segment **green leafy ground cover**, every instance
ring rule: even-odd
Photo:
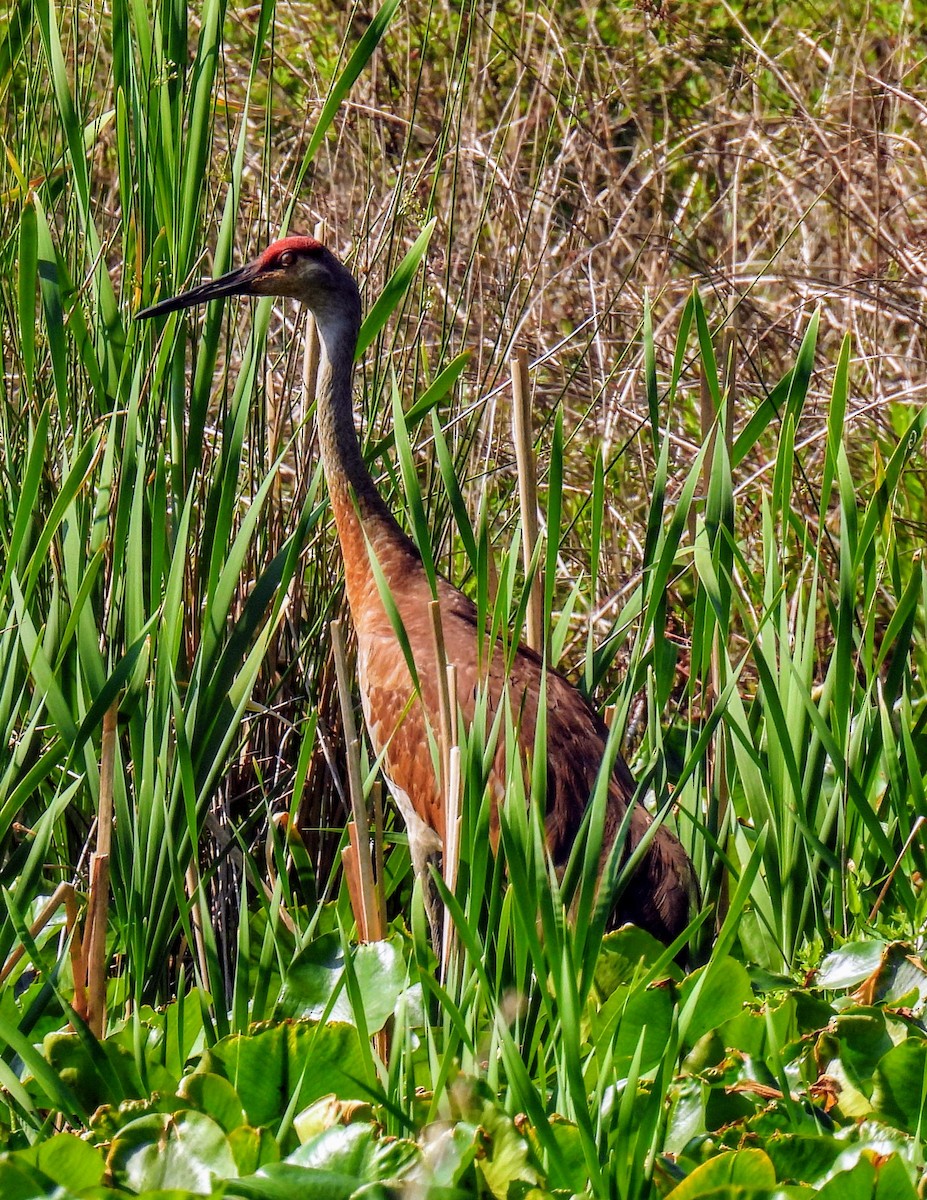
[[[0,1131],[0,1197],[471,1195],[908,1197],[923,1192],[925,1087],[922,942],[927,902],[923,388],[925,331],[917,251],[927,193],[916,80],[927,26],[913,6],[781,6],[773,19],[746,6],[543,9],[386,3],[377,13],[282,3],[65,5],[19,0],[0,23],[0,88],[5,112],[0,215]],[[685,841],[704,896],[687,940],[694,971],[631,931],[603,935],[608,899],[593,893],[602,810],[595,804],[565,876],[550,872],[541,839],[542,782],[514,768],[497,857],[489,851],[485,728],[464,736],[459,880],[445,898],[456,945],[442,973],[434,960],[402,830],[387,816],[384,880],[392,936],[360,946],[342,873],[345,762],[327,624],[341,610],[340,569],[311,438],[311,403],[291,310],[242,304],[149,328],[129,319],[143,303],[242,260],[287,224],[309,230],[323,216],[326,238],[362,278],[368,315],[357,392],[368,461],[401,521],[506,639],[521,636],[532,572],[542,574],[547,653],[607,713],[649,804]],[[544,536],[525,571],[504,365],[515,347],[528,349]],[[85,992],[106,984],[100,1037]],[[362,746],[359,773],[369,793],[377,772]],[[110,904],[94,928],[91,898]]]
[[[334,937],[320,939],[291,966],[278,1011],[292,1014],[210,1042],[195,992],[159,1011],[145,1008],[97,1043],[81,1032],[48,1031],[33,1052],[35,1074],[7,1093],[7,1124],[20,1104],[64,1119],[69,1129],[34,1140],[12,1136],[0,1162],[0,1188],[10,1200],[109,1197],[339,1197],[387,1195],[537,1197],[587,1194],[588,1170],[578,1123],[554,1115],[541,1130],[523,1113],[511,1113],[481,1078],[453,1073],[441,1095],[419,1086],[402,1099],[388,1088],[389,1069],[373,1064],[364,1036],[389,1026],[392,1039],[418,1041],[408,1063],[416,1077],[429,1079],[420,983],[403,936],[355,947]],[[914,1197],[923,1158],[921,1103],[927,1048],[922,1018],[927,997],[927,972],[907,946],[857,942],[829,955],[808,988],[750,974],[736,958],[724,957],[684,977],[677,969],[643,986],[644,973],[662,957],[660,947],[631,930],[608,936],[599,958],[595,985],[580,1017],[580,1050],[589,1085],[610,1057],[616,1070],[595,1114],[603,1156],[628,1154],[629,1144],[662,1145],[652,1164],[659,1196],[839,1196]],[[675,1037],[681,1057],[654,1129],[653,1073]],[[347,968],[354,974],[364,1014],[353,1012],[344,987]]]

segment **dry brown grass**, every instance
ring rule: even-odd
[[[300,194],[293,224],[310,229],[322,218],[333,246],[353,259],[371,297],[432,210],[439,224],[428,255],[425,292],[388,355],[370,359],[367,396],[376,395],[389,364],[412,387],[416,348],[424,343],[432,363],[465,346],[474,352],[463,403],[481,408],[479,442],[485,465],[509,464],[507,421],[499,425],[493,397],[514,344],[530,347],[539,424],[561,396],[592,437],[604,438],[607,462],[644,418],[636,339],[645,290],[653,299],[662,370],[669,362],[679,310],[694,282],[700,287],[715,324],[734,329],[738,421],[748,415],[791,359],[811,309],[822,308],[821,365],[832,362],[844,331],[854,338],[852,436],[892,438],[901,408],[922,402],[925,353],[924,264],[927,102],[917,88],[927,44],[914,13],[846,4],[826,16],[805,5],[785,6],[768,26],[734,6],[680,5],[615,12],[539,8],[530,14],[506,5],[458,10],[412,3],[403,7],[369,74],[362,76]],[[288,83],[271,87],[272,136],[256,128],[252,144],[266,143],[243,208],[242,252],[276,230],[326,85],[322,50],[354,37],[364,17],[282,3],[269,79],[287,71]],[[632,554],[647,478],[626,453],[614,510]],[[226,59],[228,96],[241,89],[247,61],[247,17],[242,17]],[[698,431],[694,403],[673,416],[675,441],[684,459]],[[822,431],[811,409],[798,437],[811,475]],[[765,466],[755,459],[743,471],[746,482]],[[586,477],[581,453],[575,454],[578,483]]]
[[[540,424],[560,397],[611,459],[643,421],[637,337],[644,293],[652,297],[661,369],[670,361],[677,318],[693,283],[699,285],[716,326],[734,330],[738,419],[743,419],[789,363],[811,308],[822,308],[821,365],[831,362],[846,330],[854,339],[852,427],[861,439],[897,433],[896,413],[922,400],[925,353],[924,284],[927,280],[927,96],[919,86],[927,47],[918,5],[872,7],[848,0],[825,13],[803,2],[780,7],[772,21],[748,5],[643,3],[612,11],[596,6],[428,5],[409,0],[356,86],[298,192],[291,225],[310,230],[322,219],[331,246],[352,259],[372,298],[432,211],[438,218],[422,288],[387,353],[368,356],[367,401],[372,410],[390,368],[414,391],[422,345],[433,368],[462,347],[474,352],[462,404],[478,411],[483,465],[509,464],[507,421],[497,427],[495,397],[514,345],[529,346]],[[276,233],[293,196],[302,156],[332,77],[370,19],[366,9],[280,1],[263,79],[257,82],[238,244],[242,256]],[[228,15],[214,167],[215,220],[245,93],[257,9],[244,8]],[[110,97],[93,89],[109,51],[104,13],[63,11],[73,26],[68,42],[90,116],[106,111]],[[647,480],[626,453],[616,518],[632,542]],[[674,415],[672,433],[684,459],[698,432],[695,403]],[[276,394],[283,422],[288,397],[296,395],[297,355],[290,351],[279,365]],[[812,465],[822,434],[810,410],[798,440]],[[119,219],[119,196],[100,192],[101,227]],[[110,128],[97,142],[101,168],[115,136]],[[756,460],[745,467],[745,481],[765,464]],[[586,476],[578,453],[577,482]]]

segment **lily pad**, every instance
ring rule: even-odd
[[[308,1021],[285,1021],[261,1027],[249,1034],[236,1034],[221,1040],[203,1055],[199,1069],[221,1073],[232,1085],[240,1096],[249,1125],[277,1127],[285,1112],[294,1104],[297,1111],[329,1092],[342,1098],[368,1099],[368,1092],[363,1083],[367,1064],[354,1025],[338,1023],[321,1024]]]
[[[706,1033],[733,1019],[742,1013],[744,1006],[752,1001],[753,994],[748,973],[740,963],[728,956],[712,962],[688,976],[681,985],[681,1029],[686,1045],[693,1046]]]
[[[60,1133],[25,1150],[16,1153],[13,1158],[31,1162],[50,1179],[68,1188],[78,1191],[101,1184],[105,1169],[104,1158],[98,1149],[71,1133]]]
[[[357,1016],[345,983],[344,948],[340,934],[332,933],[315,939],[296,958],[288,970],[277,1009],[286,1016],[320,1020],[327,1014],[327,1020],[357,1023]],[[379,1031],[393,1014],[400,996],[408,984],[407,968],[399,948],[390,941],[382,940],[358,945],[352,949],[350,961],[362,1002],[364,1022],[368,1033]]]
[[[882,939],[864,942],[850,942],[826,956],[819,970],[815,981],[818,986],[831,990],[842,990],[854,987],[860,984],[879,967],[886,944]]]
[[[111,1145],[107,1164],[115,1177],[137,1193],[156,1188],[181,1188],[206,1195],[212,1194],[216,1181],[237,1177],[236,1162],[227,1138],[220,1125],[205,1115],[191,1110],[178,1114],[147,1114],[123,1128]]]
[[[245,1115],[241,1100],[234,1088],[225,1077],[209,1072],[195,1072],[182,1080],[177,1093],[192,1107],[208,1115],[220,1125],[228,1134],[245,1123]]]
[[[773,1164],[767,1154],[760,1150],[748,1149],[721,1154],[710,1159],[698,1167],[679,1184],[668,1193],[672,1200],[699,1200],[712,1195],[738,1196],[745,1198],[771,1194],[776,1186],[776,1176]]]
[[[30,1163],[8,1159],[0,1162],[0,1195],[5,1200],[77,1200],[76,1193],[60,1185]]]
[[[924,1098],[927,1085],[927,1040],[910,1038],[891,1049],[880,1061],[875,1070],[872,1102],[875,1113],[883,1119],[910,1133],[922,1132],[925,1106]]]
[[[328,1129],[309,1142],[301,1146],[288,1157],[287,1162],[342,1175],[351,1175],[360,1182],[401,1180],[419,1160],[421,1153],[416,1143],[400,1139],[380,1139],[372,1126],[356,1123]]]

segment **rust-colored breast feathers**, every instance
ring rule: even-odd
[[[444,842],[444,808],[433,751],[439,726],[438,671],[429,608],[433,595],[413,546],[396,531],[384,529],[372,544],[405,631],[418,682],[416,689],[406,658],[372,579],[360,561],[347,563],[349,596],[358,634],[360,681],[371,738],[393,791]],[[558,672],[544,669],[540,656],[521,646],[508,666],[501,646],[481,645],[475,605],[441,578],[438,591],[447,659],[456,665],[458,710],[466,725],[473,721],[477,693],[486,695],[490,720],[502,703],[509,703],[527,771],[533,751],[540,704],[546,704],[547,807],[545,831],[554,864],[565,865],[582,821],[603,759],[608,733],[605,723],[577,690]],[[691,866],[682,846],[666,828],[660,828],[616,911],[615,921],[632,920],[669,941],[684,928],[694,888]],[[610,782],[604,844],[610,846],[633,798],[636,786],[622,758],[618,755]],[[506,776],[505,737],[503,732],[489,781],[495,805],[502,799]],[[629,848],[641,841],[652,821],[639,805],[632,814]],[[499,824],[494,811],[491,830],[495,838]]]

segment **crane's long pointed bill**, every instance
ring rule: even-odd
[[[237,294],[251,294],[250,284],[255,274],[255,264],[249,263],[216,279],[207,281],[181,294],[161,301],[135,314],[136,320],[166,315],[172,312],[203,304],[215,299]]]

